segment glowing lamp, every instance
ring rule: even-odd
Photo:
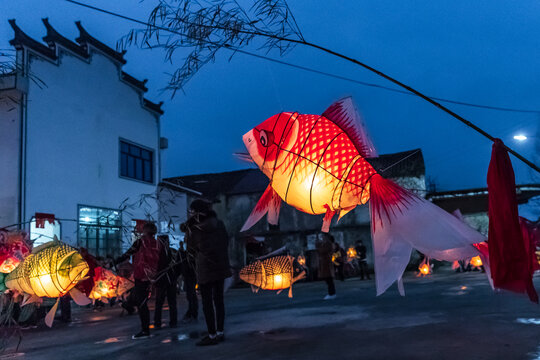
[[[527,140],[527,136],[526,136],[522,134],[517,134],[519,135],[516,135],[513,137],[514,139],[519,141],[523,141]]]
[[[257,292],[259,289],[270,290],[279,290],[278,293],[284,289],[289,288],[289,297],[292,297],[292,284],[306,276],[304,269],[294,269],[294,257],[290,256],[277,256],[262,260],[258,260],[253,263],[246,266],[240,272],[240,279],[252,285],[253,292]]]
[[[419,269],[419,273],[418,276],[426,276],[432,273],[431,265],[430,264],[428,259],[426,257],[421,263],[418,268]]]
[[[479,267],[483,265],[480,256],[476,256],[472,258],[471,257],[470,264],[476,267]]]

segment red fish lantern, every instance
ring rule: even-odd
[[[9,273],[13,271],[28,254],[29,256],[31,245],[27,238],[26,233],[18,232],[11,233],[4,231],[0,231],[0,273]]]
[[[94,282],[94,286],[89,296],[89,298],[96,300],[102,300],[115,297],[122,295],[133,287],[135,285],[131,281],[115,274],[111,271],[101,267],[95,268]]]
[[[449,261],[475,257],[479,252],[471,245],[485,240],[483,236],[440,208],[384,178],[366,159],[377,155],[350,97],[334,103],[321,115],[305,115],[294,112],[283,112],[271,117],[245,134],[243,140],[251,158],[271,181],[268,187],[243,226],[242,231],[248,230],[266,214],[269,223],[277,225],[282,200],[299,210],[311,214],[324,214],[322,232],[328,232],[333,215],[338,214],[340,218],[355,208],[371,199],[372,236],[377,274],[377,293],[381,294],[394,282],[400,280],[409,260],[413,247],[432,258]]]

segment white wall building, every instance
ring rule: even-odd
[[[75,43],[63,37],[44,19],[46,34],[43,44],[29,37],[10,19],[15,36],[10,43],[16,50],[16,69],[13,73],[0,77],[0,228],[19,223],[21,228],[32,229],[34,239],[37,231],[46,234],[37,241],[47,241],[55,227],[45,221],[45,229],[36,229],[32,221],[36,213],[55,214],[57,231],[65,242],[86,247],[96,255],[116,255],[130,243],[130,227],[135,219],[157,218],[157,206],[154,200],[140,201],[145,193],[155,196],[157,185],[161,181],[160,160],[160,128],[161,104],[154,104],[142,96],[146,92],[145,81],[139,81],[121,70],[126,61],[123,55],[94,38],[77,22],[80,34]]]

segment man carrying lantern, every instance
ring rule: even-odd
[[[155,280],[158,268],[158,264],[160,253],[160,246],[155,237],[157,230],[156,225],[151,222],[146,222],[142,229],[142,237],[136,240],[128,251],[115,260],[115,264],[122,263],[130,257],[133,257],[133,264],[135,284],[133,291],[134,297],[141,323],[141,331],[131,337],[134,339],[142,339],[150,336],[150,313],[148,307],[148,302],[151,286],[151,282]]]
[[[187,230],[185,237],[188,253],[194,253],[196,264],[196,273],[203,304],[203,310],[205,317],[209,335],[198,341],[197,346],[215,345],[219,342],[224,340],[224,325],[225,311],[223,298],[224,292],[224,279],[231,276],[228,254],[228,235],[223,222],[218,219],[216,213],[211,209],[211,204],[198,198],[191,203],[189,211],[189,219],[183,227]]]

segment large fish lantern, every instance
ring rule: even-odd
[[[55,298],[59,298],[69,293],[76,302],[81,298],[81,294],[73,287],[80,281],[84,279],[89,269],[87,264],[75,248],[57,241],[52,241],[35,248],[15,270],[5,276],[4,281],[4,286],[8,289],[21,294],[26,294],[33,300],[25,301],[23,305],[37,300],[42,297]],[[58,304],[58,300],[47,316],[46,321],[47,325],[51,327]]]
[[[440,208],[382,177],[365,158],[376,156],[376,152],[361,122],[351,98],[345,98],[334,103],[321,115],[305,115],[294,112],[283,112],[271,117],[245,134],[243,140],[251,158],[269,179],[270,183],[244,225],[242,231],[248,230],[266,214],[269,224],[277,224],[282,200],[299,210],[311,214],[325,214],[321,231],[328,232],[333,215],[338,214],[340,218],[355,208],[371,199],[372,235],[377,273],[377,293],[382,294],[395,280],[401,286],[401,277],[408,263],[413,246],[431,258],[450,261],[476,256],[479,252],[471,245],[486,240],[483,236]]]
[[[289,292],[288,296],[292,299],[292,287],[293,283],[305,277],[306,273],[302,266],[291,256],[276,256],[262,260],[258,260],[242,268],[239,275],[240,279],[252,285],[252,290],[256,293],[259,289],[268,290],[278,290],[278,294],[284,289],[289,288]]]

